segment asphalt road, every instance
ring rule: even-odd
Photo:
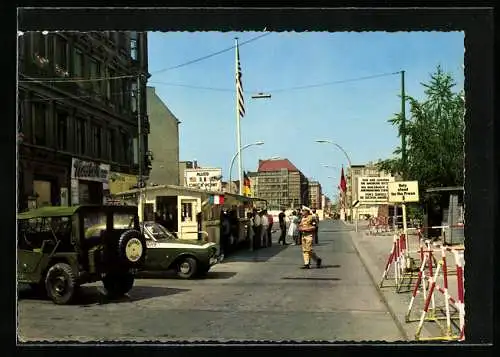
[[[243,340],[344,341],[403,340],[403,336],[392,318],[354,249],[348,227],[343,222],[325,221],[320,224],[320,244],[314,248],[322,258],[324,267],[320,269],[301,270],[302,258],[300,247],[291,245],[283,247],[277,245],[254,253],[241,252],[214,267],[204,280],[179,280],[168,274],[154,274],[137,281],[129,296],[119,301],[107,301],[100,292],[100,284],[85,286],[80,297],[72,306],[58,306],[49,301],[39,300],[28,291],[20,291],[18,309],[18,334],[20,341],[56,341],[67,340],[94,341],[164,341]]]

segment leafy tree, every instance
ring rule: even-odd
[[[405,99],[410,105],[410,116],[406,122],[405,129],[407,144],[407,165],[405,173],[402,166],[401,147],[397,147],[393,153],[398,156],[385,160],[378,163],[380,169],[390,172],[394,175],[401,175],[404,179],[419,181],[420,191],[424,193],[427,188],[434,187],[457,186],[463,185],[464,175],[464,122],[465,104],[463,98],[463,92],[454,92],[453,90],[456,84],[450,74],[446,73],[438,66],[436,72],[430,75],[429,83],[421,83],[425,88],[425,99],[421,101],[407,95]],[[398,136],[401,136],[401,113],[387,121],[398,128]]]

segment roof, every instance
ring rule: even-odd
[[[48,206],[34,209],[24,212],[18,214],[17,217],[19,219],[29,219],[43,217],[55,217],[70,216],[74,214],[81,206]]]
[[[283,169],[285,169],[289,171],[300,171],[287,159],[278,159],[276,160],[260,160],[259,163],[258,172],[268,172],[279,171]]]

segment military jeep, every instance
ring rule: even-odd
[[[141,232],[136,207],[132,206],[81,205],[68,207],[42,207],[18,214],[18,253],[17,270],[19,283],[28,284],[37,291],[49,297],[57,304],[67,304],[72,301],[79,286],[84,284],[102,280],[103,284],[108,296],[119,297],[127,293],[133,287],[136,271],[144,266],[146,254],[146,244],[144,236]]]

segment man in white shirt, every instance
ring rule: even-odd
[[[261,231],[261,241],[262,247],[267,247],[268,245],[268,232],[269,222],[267,216],[266,210],[262,210],[259,214],[260,214],[262,228]]]
[[[256,248],[260,248],[261,238],[261,231],[262,225],[261,218],[259,214],[255,208],[253,211],[253,218],[254,238],[254,247]]]

